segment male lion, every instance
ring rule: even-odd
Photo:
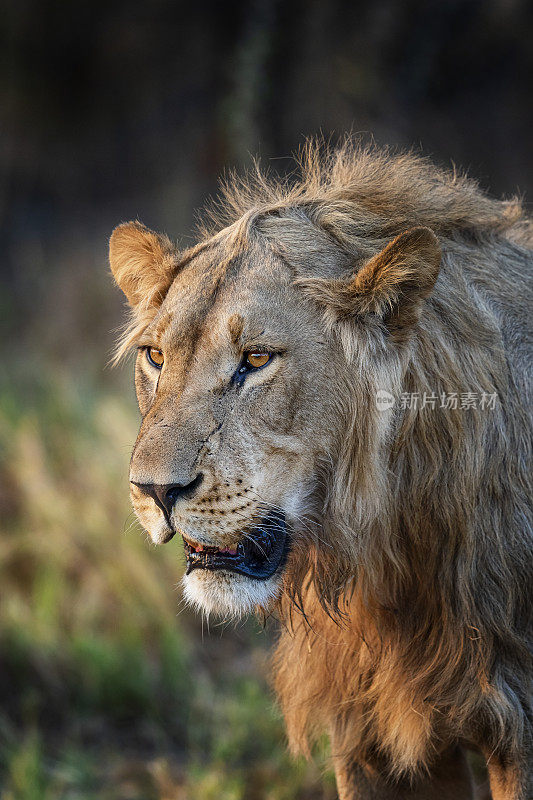
[[[474,747],[486,756],[493,800],[525,800],[533,797],[531,680],[532,542],[528,511],[531,440],[529,427],[528,334],[533,307],[530,294],[531,233],[519,203],[490,200],[470,180],[439,170],[421,158],[347,144],[335,152],[310,144],[300,160],[300,180],[272,180],[260,174],[225,187],[220,212],[195,247],[181,252],[166,238],[135,222],[118,226],[110,240],[110,266],[133,311],[119,350],[138,347],[135,383],[143,419],[131,460],[131,494],[136,514],[155,542],[167,542],[177,530],[183,538],[188,569],[182,583],[187,601],[209,613],[235,614],[276,609],[284,622],[276,657],[277,685],[293,750],[308,752],[308,740],[326,728],[330,735],[340,798],[460,800],[474,795],[464,747]]]

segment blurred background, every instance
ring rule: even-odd
[[[308,134],[357,132],[383,143],[420,149],[442,164],[457,163],[495,195],[532,194],[532,5],[525,0],[251,0],[247,1],[103,0],[4,0],[0,17],[0,344],[0,791],[2,800],[332,800],[336,795],[325,751],[319,750],[314,765],[291,761],[286,753],[283,727],[269,690],[268,648],[276,629],[262,630],[252,619],[237,626],[208,626],[182,607],[178,583],[184,565],[178,541],[156,550],[148,544],[129,511],[127,484],[128,457],[138,423],[130,363],[112,371],[107,365],[124,304],[107,271],[107,239],[116,223],[137,218],[188,245],[194,241],[195,212],[216,190],[218,176],[229,167],[245,168],[256,153],[274,170],[290,169],[289,157]]]

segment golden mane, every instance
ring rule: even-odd
[[[258,176],[252,193],[248,183],[236,194],[230,186],[226,199],[234,215],[253,202],[260,213],[300,203],[308,216],[348,252],[356,253],[363,239],[373,253],[379,243],[413,225],[426,225],[439,235],[443,251],[442,273],[420,321],[402,375],[388,374],[385,385],[374,354],[362,358],[369,371],[352,378],[338,407],[347,420],[345,436],[324,471],[316,516],[317,538],[308,537],[309,559],[300,552],[281,604],[282,617],[290,621],[278,647],[276,687],[284,709],[293,750],[307,752],[307,739],[327,727],[331,731],[337,759],[365,761],[378,751],[395,774],[411,773],[430,764],[439,742],[469,735],[479,741],[478,719],[486,719],[494,752],[519,752],[523,735],[523,701],[512,686],[529,679],[533,662],[524,642],[532,619],[525,588],[530,580],[531,543],[526,534],[531,483],[524,465],[531,462],[531,439],[526,415],[527,379],[519,374],[527,362],[509,364],[506,343],[518,335],[518,322],[507,314],[518,296],[523,310],[532,294],[526,278],[529,253],[515,245],[527,243],[529,229],[519,201],[500,202],[484,196],[471,180],[438,170],[421,158],[347,146],[322,158],[316,147],[305,151],[303,182],[284,195],[278,186],[273,197]],[[454,408],[437,414],[432,407],[403,410],[387,443],[379,439],[379,416],[372,399],[383,386],[395,395],[497,396],[497,407],[485,415]],[[357,329],[360,362],[365,333]],[[304,615],[294,613],[294,599]]]
[[[347,419],[346,435],[320,477],[314,516],[310,512],[302,545],[292,562],[279,612],[288,624],[278,648],[276,686],[283,705],[293,749],[307,751],[307,735],[318,734],[325,726],[332,730],[337,758],[364,759],[377,749],[396,773],[411,772],[431,763],[438,740],[463,736],[472,719],[487,718],[493,750],[520,750],[522,712],[519,699],[503,687],[514,675],[494,677],[494,662],[501,656],[522,674],[531,669],[531,657],[524,645],[524,591],[529,571],[513,567],[520,545],[509,543],[508,515],[495,511],[494,498],[527,514],[528,478],[522,469],[511,466],[508,453],[532,454],[521,392],[505,358],[504,309],[495,302],[497,294],[512,305],[515,291],[526,291],[522,271],[532,230],[518,198],[500,202],[486,196],[470,178],[440,169],[418,155],[362,146],[348,138],[338,150],[309,142],[297,158],[299,171],[285,180],[269,177],[258,168],[243,179],[233,175],[225,182],[218,205],[210,210],[199,230],[203,242],[225,235],[238,253],[258,234],[283,257],[294,258],[299,276],[315,245],[293,227],[304,219],[327,236],[338,252],[357,258],[375,253],[388,239],[413,226],[426,226],[438,235],[444,251],[441,277],[421,320],[404,375],[387,375],[387,388],[394,393],[497,396],[499,406],[486,416],[450,409],[446,414],[408,409],[399,417],[393,440],[384,445],[379,436],[379,414],[371,404],[384,376],[368,357],[369,372],[348,383],[338,409]],[[353,408],[365,408],[365,415],[353,415]],[[487,315],[487,290],[493,310]]]

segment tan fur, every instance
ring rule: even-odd
[[[214,611],[240,613],[257,604],[268,612],[276,605],[284,625],[276,657],[276,682],[293,750],[308,752],[308,740],[328,729],[342,798],[470,798],[472,789],[458,747],[468,743],[485,753],[496,800],[525,800],[532,795],[531,627],[531,380],[531,227],[518,202],[488,199],[472,182],[413,156],[346,144],[335,152],[311,144],[301,158],[301,181],[271,181],[259,172],[244,181],[231,180],[198,246],[180,254],[166,250],[167,276],[158,255],[140,267],[138,238],[133,257],[111,250],[114,276],[133,302],[133,317],[119,352],[135,344],[158,346],[166,355],[161,375],[151,373],[141,350],[137,360],[136,381],[143,421],[132,459],[132,481],[160,483],[187,482],[200,470],[206,476],[198,497],[175,505],[171,524],[205,544],[234,542],[265,506],[283,509],[291,529],[292,547],[286,569],[266,586],[209,574],[186,586],[191,601]],[[237,392],[229,380],[243,350],[260,343],[280,354]],[[172,535],[154,504],[131,493],[138,516],[157,542]],[[439,408],[441,393],[498,395],[494,409]],[[436,394],[436,407],[403,408],[398,398],[404,393]],[[398,401],[382,411],[375,399],[381,389]]]

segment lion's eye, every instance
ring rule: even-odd
[[[256,369],[260,368],[264,366],[269,362],[272,357],[272,354],[265,352],[257,352],[251,351],[245,354],[245,366],[249,368]]]
[[[149,347],[146,351],[148,361],[155,367],[158,369],[161,369],[164,363],[164,356],[161,350],[153,347]]]
[[[239,367],[234,375],[233,379],[240,387],[249,373],[259,369],[265,366],[274,358],[275,354],[267,351],[251,350],[249,351],[245,351]]]

